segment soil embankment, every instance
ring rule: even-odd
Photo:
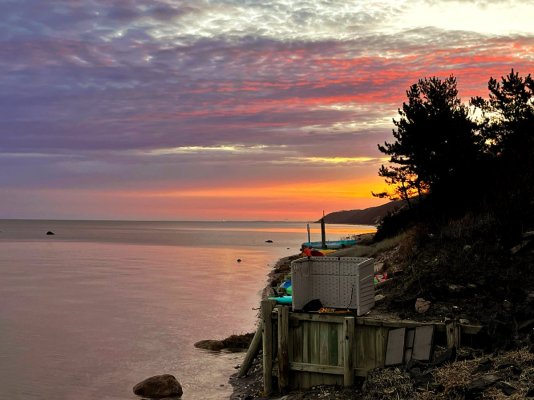
[[[370,235],[360,237],[360,244],[330,255],[349,257],[375,257],[375,271],[387,272],[390,279],[376,288],[377,303],[371,314],[421,321],[441,321],[452,319],[484,325],[484,333],[473,348],[463,347],[452,351],[436,347],[434,361],[427,363],[412,363],[399,367],[378,369],[371,372],[366,381],[350,389],[331,387],[318,387],[305,391],[292,392],[283,396],[284,400],[329,398],[345,400],[357,398],[370,399],[509,399],[534,397],[534,288],[531,275],[516,282],[511,274],[533,264],[534,255],[528,244],[513,253],[514,264],[503,277],[502,260],[488,263],[484,274],[475,268],[480,268],[480,262],[470,262],[480,256],[480,243],[459,244],[429,235],[423,245],[412,231],[374,244]],[[231,377],[230,382],[234,388],[231,400],[263,399],[261,352],[244,378]],[[290,262],[300,256],[294,256],[279,260],[269,275],[269,285],[265,288],[264,296],[272,295],[277,287],[290,272]],[[425,312],[417,312],[415,305],[420,298],[430,305]],[[473,270],[460,271],[456,266],[462,263],[467,266],[473,265]],[[452,262],[448,270],[442,267]],[[281,394],[269,398],[282,398]]]

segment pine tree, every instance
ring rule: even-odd
[[[399,193],[410,196],[416,193],[420,196],[427,193],[441,202],[456,198],[468,188],[473,164],[477,158],[480,147],[480,139],[476,134],[475,125],[469,118],[468,106],[462,104],[458,96],[456,79],[452,76],[443,81],[435,77],[422,79],[410,87],[407,93],[408,102],[403,103],[402,108],[398,110],[400,118],[393,121],[396,128],[393,132],[394,142],[378,146],[379,150],[390,157],[390,165],[380,167],[379,175],[386,178],[386,182],[395,186],[392,197]]]

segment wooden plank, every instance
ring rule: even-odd
[[[354,340],[355,363],[353,364],[358,368],[362,368],[366,369],[365,361],[366,349],[364,344],[366,332],[369,328],[364,326],[356,326],[356,332]]]
[[[303,362],[303,324],[299,324],[298,326],[291,328],[290,326],[290,354],[289,352],[290,357],[290,361]]]
[[[381,367],[385,367],[385,361],[387,344],[387,340],[389,329],[381,327],[375,330],[376,343],[377,342],[375,358],[375,364],[372,368]]]
[[[376,365],[377,343],[376,333],[377,329],[376,328],[374,329],[369,329],[367,332],[367,343],[368,341],[367,347],[372,350],[368,352],[366,357],[367,361],[367,365],[370,367],[374,367]]]
[[[404,328],[400,328],[396,329],[391,329],[388,334],[388,338],[385,363],[386,366],[402,364],[404,359],[404,348],[406,329]]]
[[[479,325],[459,324],[461,331],[461,333],[463,333],[471,335],[475,335],[479,333],[480,333],[483,328],[484,327]]]
[[[401,328],[414,328],[423,325],[427,325],[444,326],[444,323],[439,322],[429,323],[420,322],[408,320],[391,320],[379,319],[371,317],[357,317],[356,322],[357,325],[376,326],[382,327]]]
[[[302,322],[303,328],[303,356],[302,361],[305,363],[310,363],[310,328],[311,322]],[[299,387],[310,387],[310,373],[305,372],[300,374],[299,375]]]
[[[244,360],[239,370],[238,377],[244,377],[250,368],[254,359],[258,353],[262,342],[263,323],[261,319],[259,325],[252,340]]]
[[[309,362],[313,364],[320,364],[319,345],[320,347],[319,338],[319,324],[309,324]]]
[[[344,363],[343,367],[344,371],[344,376],[343,383],[345,387],[353,386],[354,382],[353,359],[353,344],[354,340],[355,324],[354,317],[345,317],[343,323],[343,328],[344,346],[343,350],[344,354]]]
[[[338,355],[339,351],[338,344],[338,327],[342,325],[332,324],[327,324],[328,332],[328,340],[329,356],[327,362],[328,365],[338,365]]]
[[[377,327],[361,326],[356,326],[356,335],[355,335],[357,343],[355,346],[358,352],[355,365],[359,368],[364,368],[369,370],[375,368],[376,364],[376,335]]]
[[[338,366],[324,365],[304,363],[290,362],[290,369],[296,371],[309,372],[329,374],[340,375],[344,375],[344,368]]]
[[[406,348],[404,354],[404,363],[405,363],[411,360],[413,356],[413,348]]]
[[[415,333],[415,329],[417,328],[408,328],[406,329],[405,340],[405,347],[403,363],[405,363],[409,362],[412,358],[414,343]]]
[[[415,328],[413,349],[412,358],[419,361],[429,361],[431,357],[432,353],[434,330],[434,326],[423,326]]]
[[[344,361],[343,360],[343,350],[344,342],[343,331],[343,327],[342,323],[337,325],[333,325],[337,327],[337,342],[338,356],[336,365],[341,366],[343,366]]]
[[[280,306],[278,309],[278,377],[278,385],[279,391],[283,393],[289,385],[289,337],[288,339],[289,331],[289,308],[286,306]]]
[[[454,347],[458,348],[459,347],[460,337],[459,333],[460,329],[457,325],[456,321],[451,320],[446,323],[446,329],[447,347],[450,348]]]
[[[289,323],[289,317],[288,320],[288,359],[289,361],[293,360],[293,356],[294,350],[293,351],[294,341],[295,331],[295,327],[292,327]],[[290,308],[287,310],[290,311]]]
[[[272,392],[272,366],[273,348],[272,325],[272,312],[276,302],[272,300],[262,300],[261,305],[261,311],[263,330],[263,368],[264,390],[265,395],[270,395]]]
[[[365,316],[357,317],[356,325],[379,326],[398,328],[404,327],[409,328],[414,328],[418,326],[427,325],[433,325],[437,331],[445,331],[445,323],[437,321],[431,322],[420,322],[408,320],[384,319],[373,317]],[[484,327],[480,325],[464,324],[458,324],[461,328],[462,332],[469,334],[476,334],[480,332]]]
[[[344,318],[348,315],[346,314],[334,315],[330,314],[306,313],[290,313],[290,319],[294,319],[302,321],[309,321],[320,322],[335,323],[342,324]]]
[[[329,357],[330,359],[329,353],[330,349],[329,348],[329,325],[332,324],[323,323],[318,324],[319,340],[319,364],[325,365],[329,365]]]
[[[302,324],[303,328],[303,337],[302,362],[306,363],[310,362],[310,324],[308,323],[304,323]]]

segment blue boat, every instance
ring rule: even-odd
[[[352,246],[356,244],[356,240],[354,239],[345,239],[347,240],[330,241],[326,241],[325,243],[326,247],[324,248],[328,249],[339,249]],[[302,248],[306,247],[310,248],[321,249],[323,248],[323,246],[322,242],[305,242],[301,244]]]

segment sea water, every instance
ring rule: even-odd
[[[230,335],[254,331],[261,292],[266,283],[266,276],[279,258],[299,253],[300,243],[307,241],[306,224],[291,222],[165,222],[51,221],[0,220],[0,398],[11,399],[105,400],[136,399],[131,387],[149,376],[167,373],[175,375],[184,387],[183,400],[228,398],[232,390],[227,380],[244,358],[242,353],[211,352],[195,348],[193,343],[205,339],[222,339]],[[336,240],[354,234],[373,231],[369,226],[327,225],[327,239]],[[312,240],[320,240],[319,226],[312,223]]]

